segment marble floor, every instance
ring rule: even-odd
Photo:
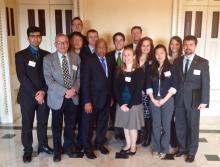
[[[90,160],[85,157],[76,159],[67,157],[66,155],[62,156],[62,161],[57,163],[53,163],[53,157],[43,153],[39,155],[36,154],[37,147],[36,130],[33,131],[34,139],[33,147],[35,151],[33,154],[33,158],[31,163],[25,164],[23,163],[22,158],[23,153],[20,138],[20,123],[19,121],[12,125],[0,125],[0,167],[26,167],[24,166],[33,167],[71,167],[75,166],[80,167],[132,167],[173,167],[219,167],[220,165],[220,117],[201,117],[200,134],[200,138],[199,149],[194,162],[190,164],[184,161],[183,157],[177,158],[174,160],[160,160],[158,156],[154,155],[154,157],[150,152],[150,148],[148,147],[144,148],[138,145],[138,150],[136,155],[127,159],[115,159],[115,152],[121,149],[124,143],[116,141],[113,137],[112,131],[108,131],[108,136],[109,140],[107,146],[110,151],[110,155],[101,155],[97,150],[96,154],[98,158],[94,160]],[[49,139],[49,143],[52,147],[51,131],[49,127],[48,132]]]

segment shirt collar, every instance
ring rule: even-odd
[[[189,59],[191,63],[195,55],[194,53],[190,55],[185,56],[187,55],[184,55],[184,61],[186,61],[186,59]]]
[[[62,57],[64,54],[67,58],[68,57],[67,54],[68,53],[63,54],[59,52],[57,52],[58,54],[59,59],[62,59]]]
[[[95,49],[93,46],[89,44],[88,46],[91,52],[94,53]]]
[[[37,49],[30,45],[29,45],[28,49],[31,53],[32,55],[36,55],[38,51]]]

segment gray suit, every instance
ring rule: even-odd
[[[187,153],[190,155],[195,155],[198,149],[199,127],[200,111],[196,108],[202,103],[209,105],[210,80],[208,60],[195,55],[186,76],[184,76],[183,69],[183,63],[184,55],[175,60],[174,63],[177,68],[178,77],[179,81],[179,89],[175,97],[175,109],[176,127],[176,131],[179,147],[179,151]]]
[[[57,52],[45,56],[43,66],[44,70],[44,74],[46,82],[48,86],[47,99],[48,106],[52,109],[57,110],[61,108],[65,94],[66,90],[67,90],[64,86],[64,82],[63,78],[62,69],[58,56]],[[73,55],[73,53],[68,53],[69,64],[70,74],[72,82],[72,85],[76,90],[78,93],[80,86],[80,59],[78,55]],[[79,99],[78,95],[72,98],[74,104],[77,105],[79,104]],[[73,70],[73,66],[77,66],[77,70]]]

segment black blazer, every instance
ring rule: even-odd
[[[40,49],[38,58],[37,59],[35,55],[32,55],[28,48],[25,49],[20,51],[15,54],[15,61],[17,77],[20,83],[20,86],[17,99],[19,103],[20,100],[24,100],[27,98],[35,98],[35,94],[40,90],[47,92],[47,85],[46,85],[43,73],[43,57],[49,54],[49,52]],[[35,62],[35,67],[31,66],[31,62]]]
[[[196,55],[195,56],[193,60],[187,73],[186,77],[184,77],[183,70],[183,62],[184,56],[182,56],[174,60],[174,65],[176,65],[178,75],[179,83],[179,90],[176,95],[175,100],[176,104],[175,102],[176,107],[184,105],[188,108],[195,107],[197,108],[199,104],[203,103],[209,105],[210,85],[210,78],[208,60],[205,59]]]
[[[90,102],[97,108],[100,108],[107,104],[110,104],[111,97],[112,95],[111,90],[112,92],[112,72],[113,74],[112,68],[108,60],[106,58],[108,70],[108,79],[106,76],[98,57],[95,53],[94,56],[87,58],[82,65],[81,78],[81,82],[82,100],[82,104],[84,104]]]
[[[88,46],[86,47],[81,49],[79,56],[80,56],[82,64],[83,62],[84,64],[85,59],[88,58],[93,57],[94,56],[94,52],[93,54]]]
[[[117,62],[115,58],[115,54],[116,50],[112,50],[114,51],[109,52],[106,57],[111,65],[112,67],[112,68],[116,69],[117,65]]]
[[[131,43],[125,46],[127,49],[127,47],[133,49],[133,43]]]

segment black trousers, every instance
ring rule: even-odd
[[[64,152],[65,152],[73,147],[74,133],[74,129],[76,117],[78,106],[73,103],[72,99],[68,99],[64,98],[63,103],[60,109],[58,110],[52,110],[52,129],[53,139],[54,151],[54,155],[61,154],[62,152],[62,148]],[[64,124],[65,122],[64,131],[64,135],[63,133],[64,138],[63,149],[62,147],[62,135],[63,121],[63,117],[64,119]]]
[[[42,105],[39,105],[34,98],[29,97],[24,99],[24,98],[19,100],[20,106],[21,107],[22,123],[21,140],[24,147],[24,152],[31,153],[33,152],[32,144],[33,142],[33,134],[32,136],[33,125],[35,114],[36,111],[37,119],[37,135],[39,146],[48,145],[47,132],[48,122],[49,112],[50,110],[45,101]]]
[[[100,147],[100,146],[104,145],[105,141],[105,136],[107,132],[108,127],[109,111],[109,105],[106,104],[105,106],[101,108],[97,108],[96,106],[93,106],[93,110],[92,113],[87,114],[85,111],[83,111],[82,116],[82,133],[83,145],[84,151],[91,151],[92,149],[92,143],[93,129],[95,122],[96,124],[96,134],[95,143],[94,143],[96,148]]]
[[[179,145],[177,143],[176,131],[176,127],[175,123],[176,125],[174,117],[175,113],[174,113],[172,117],[171,124],[171,132],[170,143],[171,147],[175,148]]]
[[[199,137],[199,129],[200,115],[200,111],[196,109],[191,109],[193,108],[188,109],[184,107],[178,107],[175,109],[176,127],[176,134],[178,142],[179,151],[188,153],[190,155],[195,155],[198,149]]]

